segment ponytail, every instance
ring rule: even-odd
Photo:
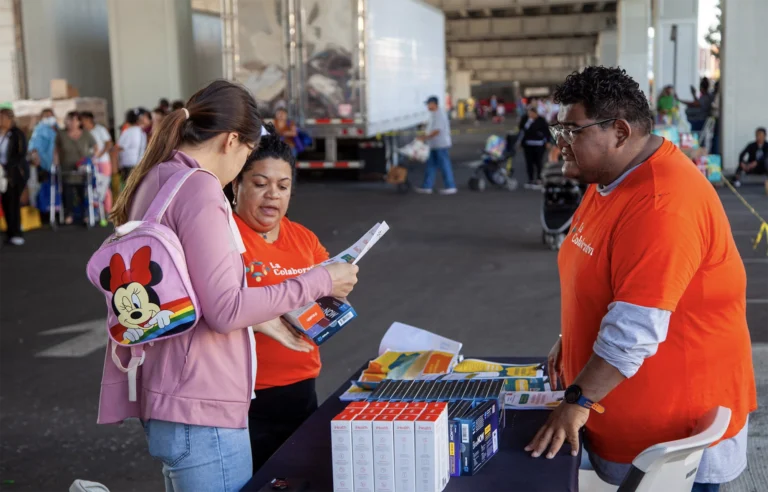
[[[124,188],[118,197],[111,213],[110,218],[117,227],[127,222],[132,198],[138,187],[150,170],[158,164],[169,160],[174,150],[181,144],[182,136],[182,128],[187,119],[184,111],[178,110],[170,114],[161,121],[159,127],[153,131],[145,153],[140,162],[129,176]]]
[[[258,144],[261,134],[262,123],[254,98],[243,86],[224,80],[217,80],[199,91],[187,102],[186,109],[177,109],[165,117],[153,132],[144,156],[130,175],[124,189],[117,198],[110,218],[117,227],[127,222],[133,197],[146,175],[157,165],[171,159],[173,152],[183,144],[200,144],[222,133],[237,132],[241,141],[250,144]]]

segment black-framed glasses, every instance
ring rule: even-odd
[[[565,129],[559,124],[554,124],[549,127],[552,136],[556,143],[559,137],[562,137],[567,144],[572,144],[577,133],[587,128],[594,126],[599,125],[617,120],[618,118],[609,118],[571,129]]]

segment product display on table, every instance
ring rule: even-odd
[[[544,364],[509,364],[477,359],[465,359],[459,354],[462,344],[411,326],[395,323],[381,341],[379,357],[371,360],[351,389],[339,397],[343,401],[352,401],[331,422],[334,490],[355,492],[416,491],[441,492],[451,477],[474,476],[499,452],[501,435],[507,423],[505,410],[552,410],[564,400],[563,391],[551,392]]]
[[[369,366],[342,396],[341,400],[348,401],[366,399],[381,382],[387,379],[415,379],[435,377],[448,374],[460,360],[459,353],[462,347],[461,343],[403,323],[394,322],[382,338],[379,348],[379,356],[370,362]]]
[[[561,404],[564,398],[564,391],[540,391],[536,392],[522,391],[523,392],[513,391],[511,392],[507,391],[504,397],[506,409],[525,410],[550,410],[555,408]]]

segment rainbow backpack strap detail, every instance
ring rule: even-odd
[[[202,314],[187,268],[183,248],[175,232],[160,222],[172,201],[187,179],[196,172],[210,172],[197,168],[177,172],[164,183],[141,221],[132,221],[118,227],[89,260],[87,270],[88,279],[105,297],[107,312],[106,330],[110,339],[112,360],[119,369],[128,375],[129,401],[137,401],[137,370],[145,360],[144,343],[159,343],[168,338],[180,335],[195,327]],[[126,355],[131,354],[126,365],[121,354]]]

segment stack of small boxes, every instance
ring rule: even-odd
[[[351,402],[331,423],[334,492],[442,492],[451,476],[474,475],[498,450],[498,434],[503,426],[503,380],[447,381],[388,381],[382,383],[367,402]]]

